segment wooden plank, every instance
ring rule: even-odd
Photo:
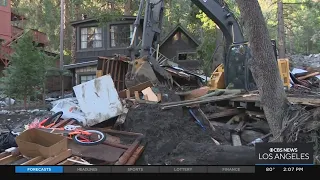
[[[210,127],[212,131],[216,131],[216,130],[212,124],[211,124],[209,119],[208,118],[202,110],[201,108],[198,108],[198,110],[200,114],[203,118],[204,120],[205,118],[205,123]]]
[[[214,113],[208,116],[208,119],[213,119],[229,116],[233,116],[241,113],[242,111],[238,109],[229,109],[216,113]]]
[[[105,66],[106,62],[107,61],[103,60],[102,65],[102,72],[101,76],[103,76],[106,71]]]
[[[71,161],[70,162],[67,158],[67,160],[65,160],[58,164],[56,165],[73,165],[76,163]],[[81,159],[80,157],[72,157],[70,158],[77,161]]]
[[[311,106],[320,106],[320,98],[308,97],[287,97],[289,102],[290,102],[294,104],[313,105]],[[252,96],[238,97],[231,99],[231,101],[244,102],[260,102],[259,96],[257,95],[250,95]]]
[[[120,91],[120,89],[118,85],[118,80],[119,82],[117,75],[119,70],[120,72],[120,69],[118,69],[118,63],[119,65],[118,61],[115,61],[115,69],[114,67],[115,70],[113,76],[114,84],[118,92]]]
[[[157,97],[160,103],[162,100],[162,96],[159,92],[157,95]]]
[[[7,152],[3,152],[1,153],[0,154],[0,159],[1,159],[11,154]]]
[[[126,164],[127,165],[134,165],[136,162],[138,158],[139,158],[143,151],[145,147],[146,146],[139,146],[133,154],[129,159]]]
[[[10,155],[5,157],[4,157],[0,159],[0,165],[6,165],[18,160],[24,157],[20,156],[16,156]]]
[[[117,79],[118,83],[117,81],[118,92],[123,89],[120,87],[121,75],[121,71],[123,71],[122,64],[122,62],[120,61],[118,61],[119,66],[119,70],[117,75]]]
[[[312,77],[316,76],[320,74],[319,72],[313,72],[315,73],[311,73],[307,75],[298,77],[297,79],[302,80]]]
[[[109,59],[105,61],[106,65],[105,71],[104,75],[110,74],[109,71],[109,66],[110,62]]]
[[[148,82],[138,84],[138,85],[128,88],[128,89],[130,92],[131,93],[130,96],[134,96],[134,91],[138,91],[139,92],[148,87],[153,87],[153,85],[150,81],[146,81]],[[127,91],[123,90],[119,92],[119,97],[122,98],[126,98],[126,92]]]
[[[162,110],[167,109],[174,107],[183,106],[187,106],[191,105],[207,103],[212,102],[222,101],[227,100],[238,97],[240,95],[235,94],[232,94],[228,95],[224,95],[212,97],[201,100],[195,100],[197,101],[191,100],[181,101],[177,102],[174,104],[169,105],[165,105],[161,104],[162,106],[161,108]]]
[[[139,92],[137,91],[135,91],[134,94],[136,100],[140,100]]]
[[[130,98],[131,94],[130,96],[130,90],[125,90],[126,92],[126,98]]]
[[[246,111],[246,115],[247,113],[250,117],[254,117],[263,118],[265,119],[265,116],[263,112],[253,111]]]
[[[52,127],[53,128],[58,128],[64,126],[66,124],[68,124],[66,123],[70,120],[68,119],[64,120],[62,120],[57,124]]]
[[[20,158],[22,159],[18,159],[18,160],[11,163],[8,165],[20,165],[28,161],[28,159],[24,157]]]
[[[26,162],[21,164],[22,165],[33,165],[38,163],[44,160],[44,158],[40,156],[33,158]]]
[[[67,149],[69,150],[65,151],[54,157],[48,158],[45,160],[37,164],[38,165],[55,165],[59,163],[65,159],[71,156],[72,156],[72,151],[71,149]]]

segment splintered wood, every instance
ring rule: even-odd
[[[66,160],[70,157],[71,157],[71,159],[76,159],[80,158],[75,156],[73,157],[70,156],[72,156],[72,152],[71,149],[69,149],[53,157],[45,158],[44,158],[40,156],[32,158],[27,158],[20,154],[16,155],[12,155],[11,153],[5,152],[0,154],[0,165],[58,165],[56,164],[60,163],[60,165],[73,165],[78,163],[74,162],[70,163],[70,162]],[[62,164],[65,163],[67,164]]]

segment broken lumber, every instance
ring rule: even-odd
[[[316,76],[320,74],[319,72],[313,72],[315,73],[311,73],[304,76],[299,77],[296,79],[303,80],[304,80],[308,78]]]
[[[187,106],[197,104],[201,104],[205,103],[214,102],[220,101],[227,100],[237,97],[239,97],[239,95],[235,94],[232,94],[228,95],[220,96],[216,97],[212,97],[202,100],[197,100],[193,101],[191,100],[174,102],[176,103],[169,105],[165,105],[161,104],[162,107],[161,108],[162,110],[172,108],[172,107]]]
[[[288,101],[293,104],[300,104],[312,106],[320,106],[320,100],[319,98],[301,97],[287,97]],[[238,102],[260,102],[260,98],[259,95],[255,95],[251,94],[253,95],[247,95],[249,96],[244,95],[239,97],[232,98],[231,101]]]
[[[137,85],[121,91],[118,93],[120,98],[125,98],[127,97],[127,93],[129,90],[130,94],[130,98],[132,96],[134,96],[134,92],[136,91],[140,92],[148,87],[153,87],[153,84],[149,81],[148,81],[144,83],[141,83]]]
[[[231,124],[235,122],[238,122],[247,120],[248,116],[246,113],[242,113],[238,114],[232,117],[228,122]]]
[[[265,119],[265,116],[263,112],[251,111],[246,111],[246,114],[250,117],[255,117],[263,119]]]
[[[205,123],[210,127],[212,131],[216,131],[215,130],[214,126],[210,123],[210,121],[203,111],[202,110],[201,108],[198,108],[198,112],[199,112],[203,119],[205,119]]]
[[[227,109],[220,112],[214,113],[208,116],[208,119],[213,119],[229,116],[233,116],[241,113],[242,111],[240,109],[236,109],[236,108],[234,109]]]

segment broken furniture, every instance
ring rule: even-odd
[[[14,164],[16,165],[26,163],[30,165],[38,164],[47,165],[55,165],[59,163],[62,165],[69,164],[67,165],[77,164],[86,165],[90,164],[111,165],[134,165],[137,160],[140,156],[144,149],[144,146],[142,141],[144,136],[139,133],[130,132],[113,130],[105,128],[87,128],[98,130],[107,134],[107,140],[101,144],[93,146],[85,146],[77,144],[71,140],[66,141],[64,148],[62,148],[60,152],[56,151],[51,151],[56,153],[48,155],[36,154],[32,154],[32,157],[27,157],[20,154],[18,155],[13,155],[5,151],[0,158],[0,164],[8,165],[9,164]],[[39,133],[45,134],[59,138],[65,138],[59,134],[59,130],[45,129],[30,129],[29,131],[35,131]],[[62,120],[53,127],[56,128],[60,128],[66,125],[73,125],[77,122],[72,119],[65,119],[67,120]],[[117,136],[127,136],[124,142]],[[32,148],[38,150],[40,146],[35,142],[33,143],[37,144]],[[87,162],[79,162],[79,158],[85,159]],[[126,142],[128,138],[130,141]],[[56,147],[55,145],[50,147]],[[91,163],[96,162],[98,163]]]

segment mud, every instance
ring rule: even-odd
[[[145,134],[145,140],[147,144],[144,152],[141,157],[145,159],[140,164],[176,164],[180,162],[180,159],[188,159],[185,163],[192,165],[205,164],[209,165],[213,163],[217,157],[215,151],[226,146],[224,145],[217,146],[210,137],[212,137],[219,141],[222,144],[228,144],[222,135],[212,133],[211,129],[205,124],[203,119],[200,120],[206,129],[204,130],[196,123],[186,108],[177,107],[167,110],[160,110],[159,105],[141,104],[137,108],[129,110],[125,124],[125,130],[130,131],[137,132]],[[159,88],[162,94],[168,94],[168,101],[178,101],[179,97],[172,91],[167,90],[164,88]],[[240,161],[243,165],[247,162]],[[200,117],[196,112],[196,117]],[[206,158],[212,156],[212,158]]]
[[[36,113],[27,113],[19,114],[21,113],[9,114],[1,114],[0,117],[0,131],[7,130],[6,125],[8,125],[13,129],[17,129],[24,128],[24,125],[26,125],[30,123],[36,118],[45,119],[43,118],[49,117],[51,113],[49,111],[47,112],[43,112],[42,114]]]

